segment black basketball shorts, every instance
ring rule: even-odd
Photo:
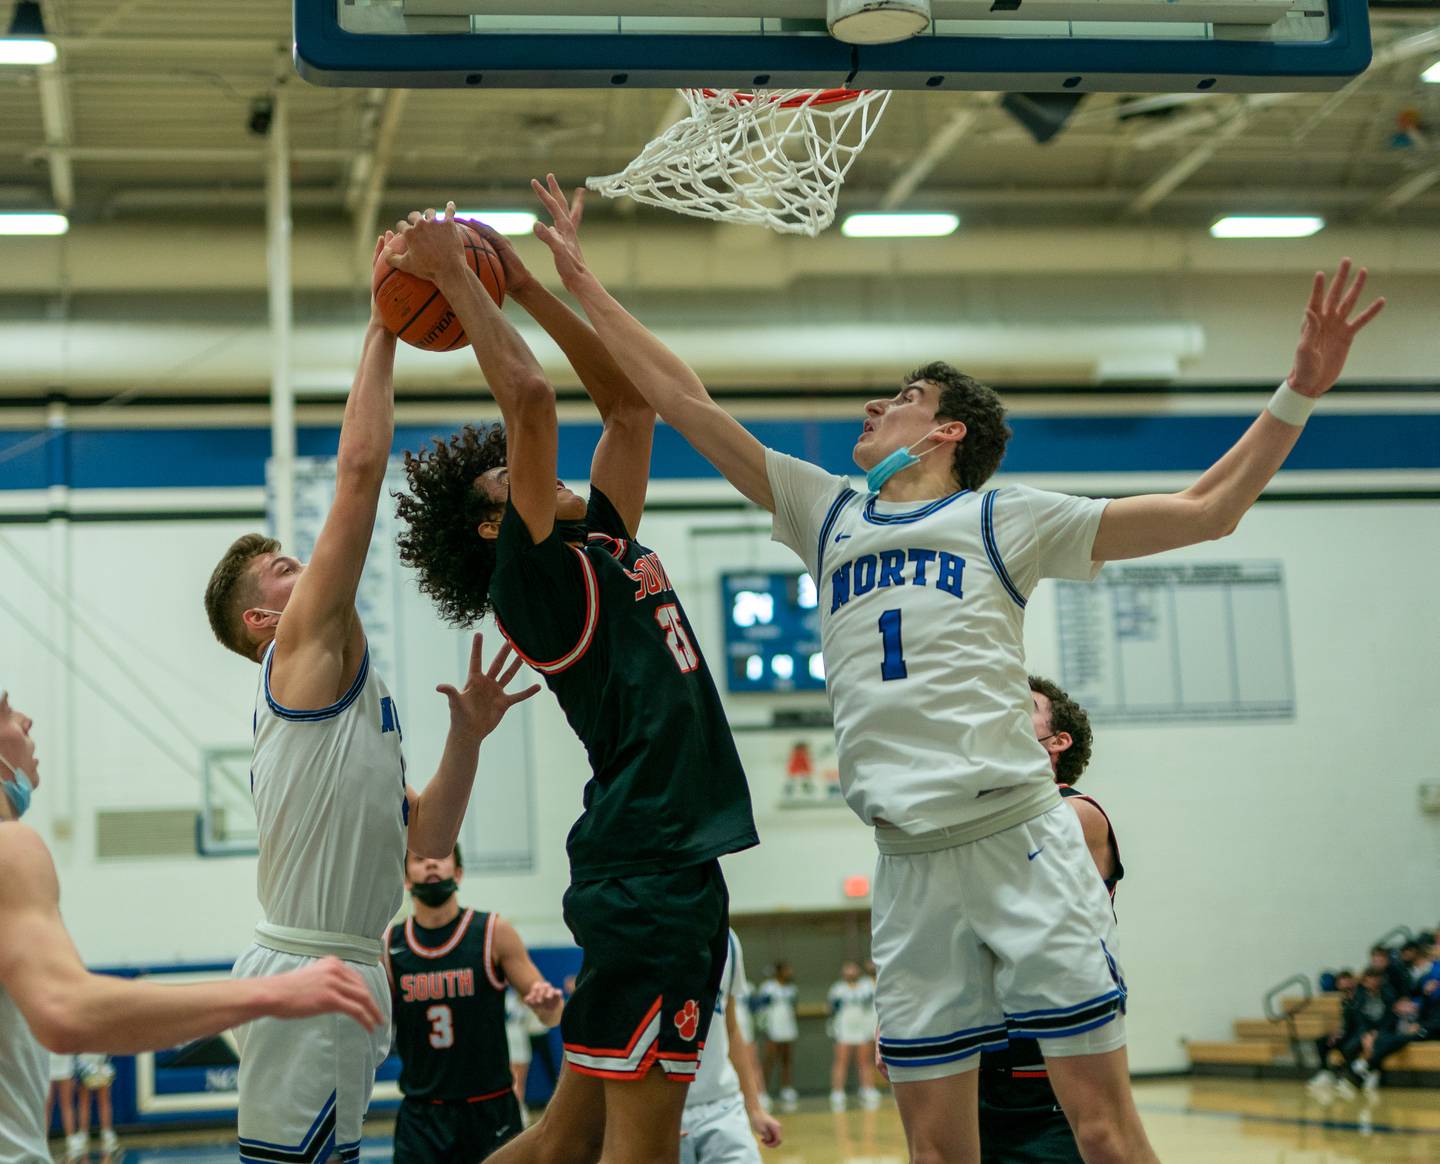
[[[695,1078],[728,953],[728,893],[717,861],[664,872],[574,883],[564,896],[564,918],[584,956],[574,994],[567,1003],[561,1026],[567,1062],[574,1071],[608,1080],[642,1079],[657,1062],[669,1078],[687,1083]]]

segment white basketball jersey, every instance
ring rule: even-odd
[[[49,1075],[49,1054],[34,1037],[14,1001],[4,990],[0,988],[0,1164],[48,1164],[51,1158],[47,1144],[44,1122]]]
[[[828,1000],[836,1019],[842,1023],[864,1025],[870,1018],[874,1009],[874,984],[870,979],[862,977],[851,984],[842,979],[834,983],[829,991]]]
[[[1058,798],[1046,753],[1034,737],[1023,643],[1025,601],[1043,576],[1091,580],[1100,568],[1089,557],[1105,502],[1014,486],[982,493],[963,491],[926,502],[887,502],[852,489],[848,481],[802,461],[770,451],[766,458],[775,501],[774,538],[798,552],[816,580],[828,692],[835,724],[841,787],[852,809],[869,824],[886,824],[914,837],[944,831],[955,844],[1018,824],[1052,807]]]
[[[725,1019],[727,1000],[732,997],[737,998],[737,1008],[746,1002],[739,994],[745,983],[743,952],[738,937],[732,929],[729,933],[729,948],[715,1010],[701,1055],[700,1067],[689,1087],[685,1106],[693,1107],[740,1095],[741,1090],[738,1076],[730,1059],[728,1029]]]
[[[258,893],[267,924],[274,927],[360,937],[377,942],[402,905],[408,813],[400,720],[396,704],[371,666],[368,650],[352,685],[338,702],[320,710],[290,710],[272,699],[269,682],[273,643],[263,660],[254,716],[254,748],[251,776],[259,833]]]

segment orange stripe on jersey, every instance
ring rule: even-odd
[[[422,958],[437,959],[446,956],[456,948],[467,930],[474,915],[473,910],[466,909],[455,931],[441,947],[429,948],[420,944],[414,932],[414,920],[413,915],[406,920],[405,927],[406,942],[411,951]]]
[[[584,1054],[596,1056],[627,1058],[639,1043],[647,1028],[661,1008],[662,998],[658,996],[638,1025],[625,1049],[602,1049],[592,1048],[577,1044],[565,1043],[565,1049]]]
[[[582,550],[569,546],[580,557],[585,585],[585,621],[579,641],[573,649],[558,659],[548,663],[533,659],[523,651],[505,629],[497,614],[496,625],[502,635],[521,659],[534,670],[547,675],[559,674],[574,665],[588,650],[598,623],[598,582],[592,565]]]
[[[492,913],[487,920],[483,954],[485,971],[486,976],[492,986],[498,991],[503,991],[507,988],[505,981],[497,975],[493,950],[494,946],[494,934],[499,915]]]

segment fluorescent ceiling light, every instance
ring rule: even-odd
[[[842,235],[854,238],[898,238],[939,237],[951,234],[958,228],[960,220],[957,215],[946,213],[858,213],[849,215],[842,224]]]
[[[1437,61],[1424,71],[1421,75],[1422,81],[1436,84],[1440,84],[1440,61]]]
[[[56,46],[50,41],[42,39],[18,38],[0,38],[0,66],[37,66],[49,64],[55,61],[57,57]]]
[[[44,212],[0,212],[0,235],[17,236],[45,236],[64,235],[68,230],[68,218],[64,214]]]
[[[1209,228],[1213,238],[1301,238],[1313,236],[1325,226],[1324,219],[1316,216],[1227,216],[1221,218]]]
[[[538,219],[534,213],[521,211],[456,210],[456,217],[479,220],[502,234],[508,235],[529,234]]]

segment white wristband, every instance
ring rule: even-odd
[[[1303,427],[1317,402],[1316,398],[1305,396],[1293,390],[1289,385],[1287,380],[1281,384],[1267,404],[1266,409],[1277,419],[1284,423],[1297,427]]]

